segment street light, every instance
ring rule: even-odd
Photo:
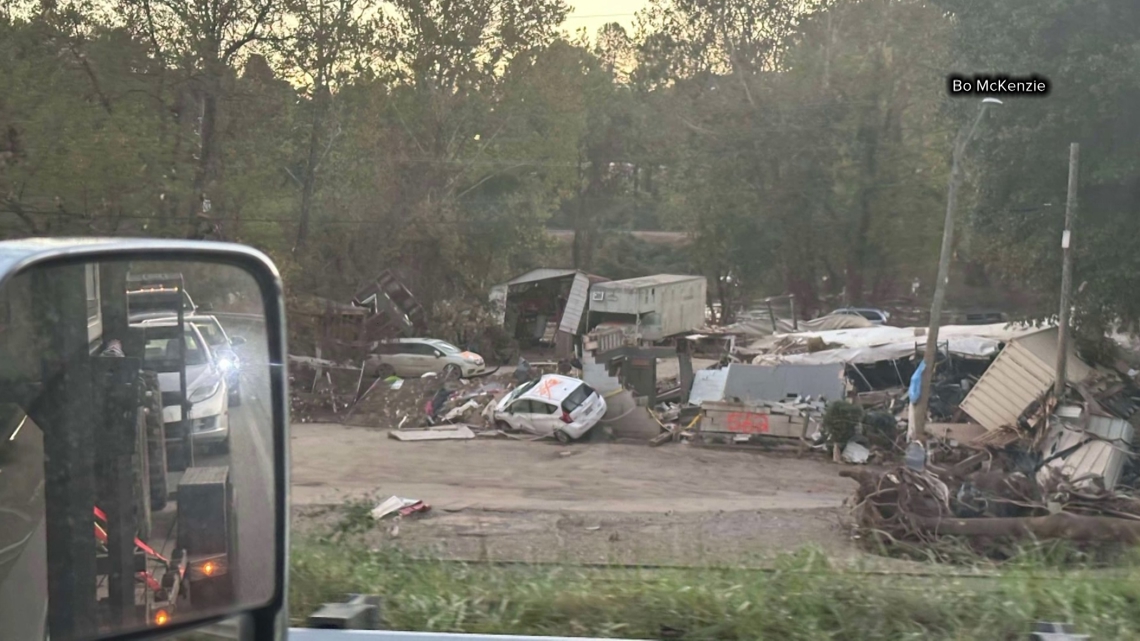
[[[996,98],[988,97],[981,101],[977,115],[965,136],[960,132],[953,151],[944,228],[938,271],[931,309],[931,313],[924,356],[924,369],[922,373],[919,399],[914,408],[914,424],[910,429],[913,438],[925,443],[925,423],[929,404],[943,302],[946,288],[953,241],[957,192],[960,181],[960,160],[967,146],[974,134],[989,105],[1003,105],[1002,101]]]

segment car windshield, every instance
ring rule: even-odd
[[[508,394],[508,401],[512,401],[520,397],[527,392],[535,387],[540,382],[537,380],[531,380],[517,387]]]
[[[144,361],[151,363],[173,367],[178,358],[178,347],[175,339],[162,337],[149,337],[145,344]],[[208,350],[199,340],[195,333],[187,329],[184,336],[185,354],[185,366],[191,366],[202,365],[208,362]]]
[[[148,312],[171,311],[172,307],[169,294],[162,291],[141,290],[128,292],[129,309],[131,313]],[[187,312],[193,311],[194,306],[187,291],[182,291],[182,309]]]
[[[226,337],[217,324],[211,321],[195,322],[195,325],[204,338],[207,344],[212,348],[228,346],[228,342]]]
[[[451,355],[458,354],[462,352],[457,346],[442,340],[433,340],[428,343],[438,349],[446,355]]]

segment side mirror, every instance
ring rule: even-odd
[[[284,369],[271,363],[285,363],[282,287],[275,266],[261,253],[239,245],[188,241],[83,239],[73,242],[48,239],[0,242],[0,310],[4,310],[5,331],[0,334],[0,406],[11,403],[26,415],[5,454],[4,477],[19,475],[0,497],[0,504],[19,505],[22,518],[0,520],[0,619],[4,638],[86,641],[98,639],[186,636],[192,630],[235,615],[254,630],[251,638],[276,638],[283,607],[287,494],[287,389]],[[126,291],[142,284],[194,294],[206,284],[260,303],[260,309],[239,315],[252,357],[242,382],[242,404],[223,402],[216,379],[198,375],[201,352],[167,347],[181,345],[188,325],[177,321],[180,293],[158,302],[171,312],[165,320],[139,324],[128,320]],[[201,423],[181,420],[186,411],[209,427],[190,430]]]
[[[437,358],[441,358],[443,355],[443,353],[438,350],[437,349],[434,353],[435,357]]]
[[[232,336],[229,342],[232,347],[237,347],[246,344],[246,338],[242,336]]]

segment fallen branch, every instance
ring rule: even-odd
[[[1113,517],[1093,516],[1084,516],[1067,513],[1059,513],[1042,517],[984,518],[965,519],[911,516],[911,523],[924,531],[940,535],[946,535],[1019,538],[1060,539],[1082,542],[1119,542],[1132,544],[1140,542],[1140,522]]]

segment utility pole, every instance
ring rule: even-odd
[[[1054,390],[1054,398],[1059,400],[1065,392],[1069,326],[1071,302],[1072,272],[1071,232],[1078,205],[1079,143],[1070,143],[1068,186],[1064,228],[1061,245],[1063,250],[1063,262],[1058,331],[1058,341]]]
[[[914,409],[914,425],[908,430],[916,440],[925,444],[926,438],[924,429],[928,410],[937,350],[941,316],[953,246],[957,192],[960,181],[960,162],[967,145],[972,138],[989,105],[993,104],[1002,105],[1001,101],[995,98],[984,98],[981,103],[978,113],[971,127],[965,135],[960,134],[953,150],[944,227],[937,278],[935,284],[926,344],[924,355],[924,370],[922,374],[919,400]]]

